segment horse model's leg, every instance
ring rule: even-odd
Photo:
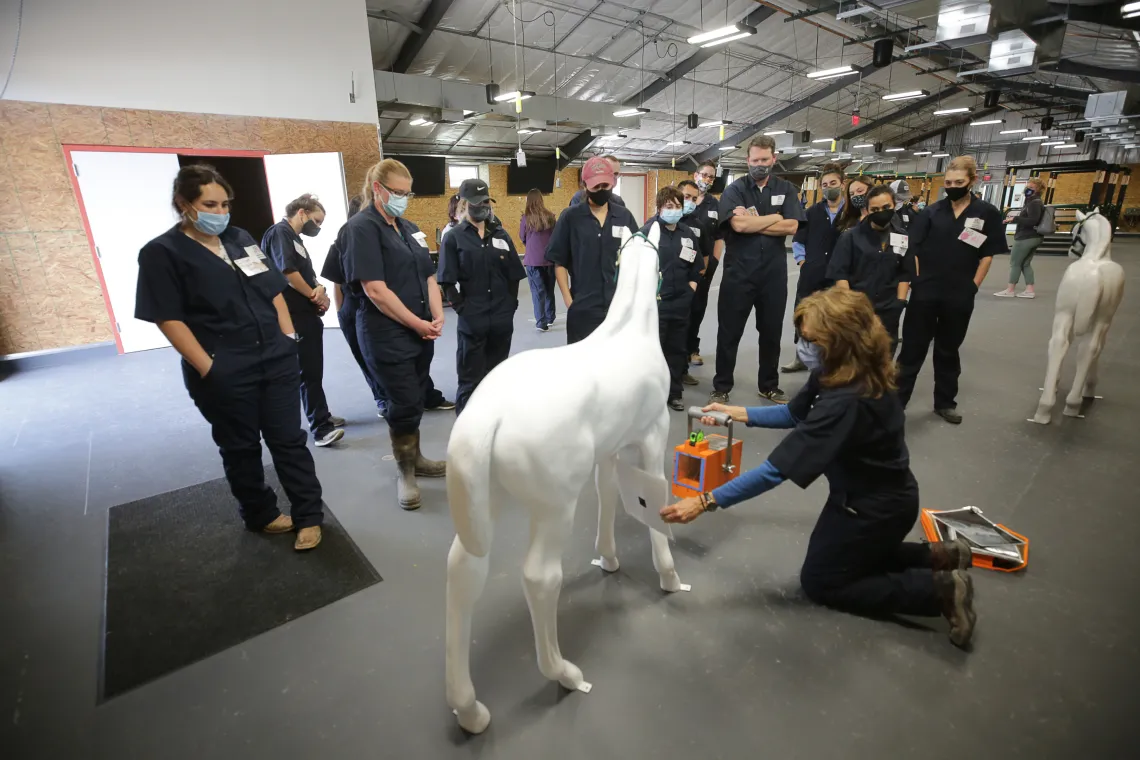
[[[645,437],[636,444],[641,461],[641,468],[650,473],[661,474],[669,430],[669,416],[667,410],[663,409],[661,415]],[[675,592],[689,589],[688,585],[682,584],[676,571],[674,562],[667,536],[650,528],[649,533],[651,543],[653,564],[659,575],[660,587],[667,592]]]
[[[1074,382],[1066,400],[1066,404],[1063,415],[1073,417],[1084,417],[1081,413],[1082,399],[1091,397],[1095,389],[1098,360],[1104,345],[1110,323],[1102,322],[1096,324],[1080,349]]]
[[[616,458],[608,457],[598,462],[595,469],[596,486],[599,503],[598,530],[596,542],[596,549],[600,555],[599,567],[608,572],[615,572],[620,568],[616,553],[616,542],[614,532],[617,508],[620,497],[616,472]]]
[[[1053,407],[1055,403],[1060,369],[1070,344],[1073,324],[1073,313],[1065,310],[1055,313],[1052,336],[1049,342],[1047,371],[1043,388],[1036,413],[1030,421],[1040,424],[1049,424]]]
[[[452,544],[448,557],[446,600],[446,692],[448,704],[456,713],[460,727],[474,734],[483,733],[490,721],[490,714],[485,706],[477,701],[470,673],[470,648],[472,615],[474,607],[483,590],[488,573],[489,554],[478,558],[467,551],[457,535]]]

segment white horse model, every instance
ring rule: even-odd
[[[1041,424],[1049,424],[1056,397],[1060,369],[1073,337],[1088,336],[1079,349],[1077,369],[1072,387],[1065,401],[1064,416],[1081,417],[1082,399],[1095,397],[1099,357],[1114,315],[1122,299],[1124,284],[1124,273],[1122,267],[1110,259],[1111,222],[1095,209],[1087,215],[1077,212],[1078,225],[1074,230],[1074,247],[1081,257],[1067,267],[1058,290],[1052,336],[1049,343],[1048,366],[1044,385],[1036,413],[1030,421]]]
[[[667,402],[669,374],[659,343],[657,305],[659,228],[654,224],[647,241],[624,230],[615,295],[604,322],[587,339],[573,345],[523,352],[498,365],[482,382],[454,426],[449,442],[447,492],[457,533],[448,556],[446,632],[446,693],[462,729],[479,734],[489,725],[490,713],[476,698],[469,665],[472,612],[487,579],[493,522],[504,505],[514,503],[530,512],[530,542],[523,568],[524,588],[533,623],[539,669],[544,676],[571,690],[589,691],[580,669],[561,656],[557,635],[557,604],[562,582],[562,556],[582,488],[594,474],[600,504],[596,546],[604,571],[618,570],[614,526],[619,497],[615,458],[652,473],[662,473],[669,426]],[[665,592],[682,590],[666,536],[650,529],[653,562]]]

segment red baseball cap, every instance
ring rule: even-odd
[[[581,177],[587,189],[592,190],[602,183],[608,183],[611,189],[615,186],[616,180],[613,169],[608,160],[598,155],[587,160],[582,170]]]

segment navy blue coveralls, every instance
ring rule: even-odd
[[[332,429],[331,417],[323,388],[323,340],[324,326],[316,305],[293,288],[287,286],[283,294],[299,339],[298,354],[300,369],[300,397],[313,434],[319,438]],[[270,255],[282,274],[298,272],[311,289],[319,285],[313,265],[301,238],[286,221],[282,220],[267,230],[262,239],[261,249]]]
[[[403,218],[395,218],[396,227],[388,223],[374,205],[368,205],[348,221],[338,234],[337,245],[343,253],[344,272],[348,289],[357,300],[357,337],[366,366],[383,390],[388,400],[386,418],[393,435],[404,435],[418,431],[424,408],[424,393],[434,352],[434,341],[421,338],[418,333],[382,313],[365,293],[363,283],[367,281],[382,281],[414,315],[428,321],[432,319],[429,302],[429,279],[435,273],[424,235],[415,224]]]
[[[686,349],[689,354],[699,353],[699,329],[705,315],[711,283],[719,263],[713,256],[716,241],[720,239],[719,202],[711,193],[707,193],[691,214],[685,215],[682,220],[700,239],[700,252],[704,260],[703,267],[704,271],[692,300],[686,345]]]
[[[230,226],[219,236],[234,267],[175,227],[146,244],[140,251],[135,317],[152,323],[179,321],[185,323],[214,362],[204,378],[185,360],[181,361],[184,383],[194,403],[211,426],[212,436],[221,454],[225,473],[243,520],[250,530],[261,530],[279,516],[276,495],[265,483],[260,439],[265,439],[281,484],[290,500],[292,521],[298,529],[323,523],[322,493],[305,433],[297,420],[299,377],[296,342],[282,333],[273,299],[288,287],[283,276],[245,230]],[[259,260],[266,270],[247,275],[237,263],[246,259]]]
[[[513,319],[518,306],[519,282],[527,276],[510,236],[500,224],[487,221],[482,237],[474,224],[465,219],[452,229],[444,239],[440,252],[437,280],[444,287],[458,316],[456,365],[458,379],[456,414],[461,413],[475,389],[486,375],[508,357],[513,333]]]
[[[321,277],[342,287],[343,301],[337,315],[342,334],[368,385],[379,410],[385,412],[386,401],[382,388],[369,372],[361,351],[357,335],[356,314],[359,307],[359,300],[345,285],[343,254],[335,241],[330,247],[321,271]]]
[[[735,232],[731,226],[732,211],[739,206],[754,210],[760,216],[778,213],[786,220],[804,221],[804,213],[798,197],[798,191],[789,181],[770,175],[764,188],[758,188],[754,180],[747,175],[736,180],[726,188],[720,199],[719,220],[725,241],[722,282],[718,302],[719,321],[714,390],[722,394],[732,390],[738,349],[749,314],[755,310],[758,335],[758,363],[757,386],[761,393],[777,390],[781,332],[787,297],[788,276],[785,237],[760,233],[747,234]]]
[[[840,235],[829,215],[827,200],[822,200],[807,209],[805,222],[800,224],[794,237],[794,242],[803,244],[805,253],[803,263],[800,267],[795,300],[796,304],[806,296],[830,286],[834,280],[827,275],[830,258]],[[839,214],[834,218],[839,219]]]
[[[571,206],[562,212],[556,224],[545,257],[553,264],[564,267],[568,271],[572,301],[567,314],[567,343],[575,343],[587,337],[604,321],[616,288],[616,264],[624,228],[635,234],[638,230],[631,212],[622,205],[609,202],[604,224],[599,224],[588,201]]]
[[[904,437],[905,415],[895,392],[888,392],[876,399],[865,396],[858,385],[824,388],[817,372],[812,372],[806,385],[789,401],[788,410],[799,423],[767,459],[787,479],[806,489],[821,474],[827,478],[831,490],[811,536],[801,574],[801,584],[807,596],[818,603],[865,615],[902,614],[937,616],[941,606],[934,585],[929,545],[904,541],[919,515],[919,490],[909,467],[909,454]]]
[[[917,376],[933,341],[934,409],[955,409],[961,365],[959,351],[967,332],[978,288],[972,280],[982,259],[1008,251],[1002,213],[995,207],[971,194],[971,202],[959,217],[955,218],[950,200],[945,198],[929,206],[911,222],[909,233],[909,249],[917,259],[917,275],[914,279],[902,334],[903,344],[899,354],[898,394],[905,408],[911,396]],[[968,224],[986,237],[977,248],[959,239]]]
[[[687,337],[694,293],[692,283],[700,283],[702,263],[700,237],[682,221],[671,232],[659,216],[653,216],[640,231],[647,235],[654,222],[659,223],[658,261],[661,280],[657,303],[659,320],[659,333],[662,350],[669,368],[670,382],[668,401],[682,397],[682,377],[688,365]]]
[[[886,229],[882,231],[873,228],[868,217],[856,226],[842,233],[830,258],[826,278],[832,282],[847,280],[852,290],[866,294],[871,301],[877,315],[891,338],[892,357],[898,341],[898,334],[901,317],[907,302],[897,297],[898,283],[911,281],[914,267],[914,256],[907,242],[908,236],[903,222],[897,212]],[[899,236],[893,239],[904,244],[892,245],[891,233]]]

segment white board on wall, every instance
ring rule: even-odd
[[[276,222],[285,217],[285,208],[291,201],[307,193],[316,195],[327,213],[320,233],[315,237],[304,237],[303,241],[318,276],[330,247],[335,240],[338,231],[347,220],[347,200],[342,159],[340,152],[325,153],[265,155],[264,161],[272,208]],[[334,306],[325,314],[323,321],[326,327],[338,327]],[[331,298],[333,284],[321,278]]]

